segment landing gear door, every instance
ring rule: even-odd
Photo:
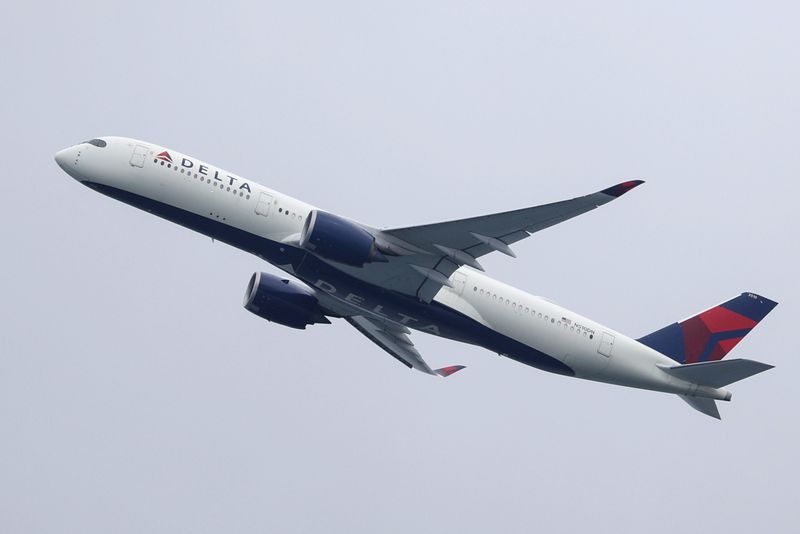
[[[136,167],[142,168],[147,157],[149,151],[149,147],[141,145],[134,145],[134,149],[129,162],[131,166]]]

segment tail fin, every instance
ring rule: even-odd
[[[692,317],[670,325],[638,339],[638,341],[668,356],[681,364],[687,364],[720,360],[776,306],[778,303],[753,293],[742,293],[741,295]]]

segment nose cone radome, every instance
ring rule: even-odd
[[[69,148],[58,151],[55,155],[55,161],[62,169],[66,170],[70,159],[70,148]]]
[[[82,180],[77,170],[80,150],[77,146],[72,146],[59,151],[56,153],[54,158],[57,164],[68,174],[72,177],[78,180]]]

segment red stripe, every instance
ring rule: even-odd
[[[757,322],[742,315],[722,307],[717,307],[704,312],[698,316],[706,324],[712,334],[732,330],[751,329],[756,326]]]

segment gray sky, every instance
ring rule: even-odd
[[[5,190],[0,199],[4,251],[0,329],[0,530],[11,533],[270,532],[499,532],[650,531],[788,532],[798,524],[797,332],[798,140],[800,74],[796,3],[748,2],[549,2],[416,2],[256,3],[72,2],[54,5],[21,2],[8,7],[0,23]],[[65,146],[99,135],[130,135],[176,148],[319,206],[379,226],[409,225],[523,207],[589,193],[629,178],[648,182],[619,201],[519,243],[516,261],[500,255],[482,260],[490,274],[637,337],[748,289],[780,301],[780,305],[732,354],[773,363],[777,369],[735,385],[733,403],[722,405],[722,423],[701,415],[672,396],[574,380],[547,374],[479,349],[414,333],[416,343],[431,365],[464,363],[468,369],[445,381],[410,372],[342,321],[301,332],[266,323],[242,309],[241,298],[252,270],[276,271],[250,256],[91,192],[60,172],[51,155]]]

